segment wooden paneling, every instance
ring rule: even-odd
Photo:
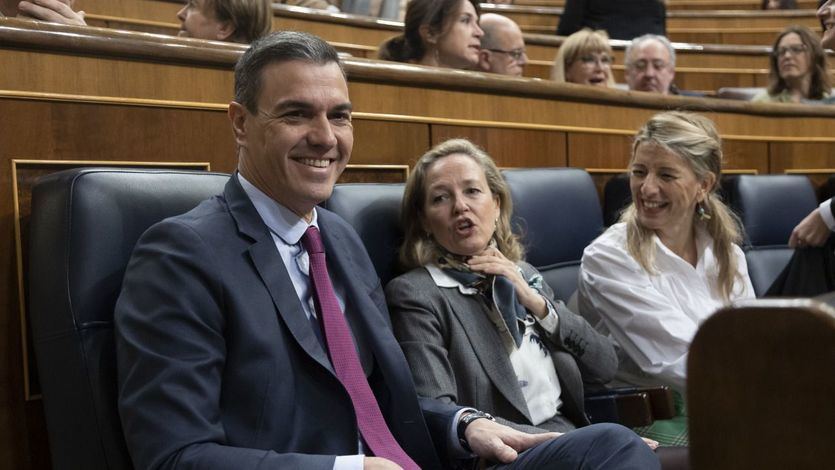
[[[352,165],[401,165],[397,167],[352,167],[346,177],[362,180],[402,178],[404,165],[408,165],[429,146],[447,136],[465,135],[485,146],[506,167],[570,165],[593,169],[597,183],[627,165],[631,135],[651,115],[665,109],[699,109],[715,120],[726,142],[727,167],[776,171],[789,165],[823,167],[826,160],[808,160],[811,152],[825,159],[835,147],[835,110],[827,107],[729,102],[594,89],[474,73],[355,59],[344,61],[356,114],[354,120],[356,142]],[[232,96],[232,67],[243,47],[119,32],[41,24],[0,19],[0,69],[16,71],[0,75],[0,115],[7,117],[0,128],[0,187],[11,188],[11,159],[188,162],[209,162],[213,170],[228,172],[235,168],[234,148],[225,108]],[[5,468],[47,468],[49,460],[40,402],[24,403],[22,362],[13,230],[14,208],[9,189],[0,202],[0,294],[0,358],[0,460]]]
[[[432,146],[451,138],[467,138],[483,148],[493,157],[498,166],[505,168],[520,167],[542,167],[567,166],[566,139],[566,133],[557,131],[542,131],[525,129],[432,125]]]
[[[775,142],[770,144],[770,149],[771,155],[769,172],[774,173],[782,173],[791,170],[796,170],[801,169],[805,170],[816,169],[830,169],[835,167],[835,143],[831,142],[803,142],[779,143]]]
[[[83,11],[94,14],[170,23],[177,22],[176,14],[182,7],[185,2],[179,3],[170,1],[148,0],[75,0],[73,8],[77,11]]]

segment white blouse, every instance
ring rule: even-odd
[[[725,305],[717,285],[718,265],[714,255],[712,238],[702,229],[698,230],[696,238],[698,261],[695,267],[667,248],[657,236],[653,236],[656,249],[655,258],[656,274],[650,274],[628,253],[626,243],[626,224],[620,223],[611,227],[586,248],[582,260],[578,298],[580,312],[594,327],[614,340],[620,360],[618,378],[628,383],[639,385],[668,385],[681,393],[685,393],[686,363],[689,346],[701,322]],[[755,297],[747,269],[747,265],[742,250],[735,245],[738,278],[731,295],[731,301]]]

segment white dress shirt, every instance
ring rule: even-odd
[[[832,214],[831,210],[832,198],[826,200],[819,205],[819,212],[825,223],[830,230],[831,231],[835,231],[835,219]]]
[[[302,237],[309,226],[318,226],[317,212],[314,207],[312,220],[308,222],[261,191],[238,173],[240,184],[269,230],[273,240],[289,275],[301,304],[309,320],[314,319],[310,326],[315,329],[316,310],[309,277],[309,256],[300,243]],[[333,470],[362,470],[364,465],[364,446],[358,435],[358,453],[354,455],[336,456]],[[465,407],[456,414],[450,426],[448,440],[452,455],[464,458],[471,455],[462,448],[457,436],[457,425],[462,414],[473,410]],[[339,280],[331,278],[341,311],[345,312],[344,290]]]
[[[618,378],[628,383],[639,385],[669,385],[684,395],[685,387],[687,354],[692,340],[701,322],[725,305],[717,286],[718,266],[714,253],[712,238],[702,229],[697,229],[696,239],[698,259],[695,267],[671,251],[654,235],[656,274],[649,273],[628,253],[626,245],[626,224],[620,223],[611,227],[586,248],[583,255],[578,292],[579,310],[591,324],[604,334],[609,334],[615,343],[620,361]],[[755,297],[743,252],[738,246],[734,246],[738,276],[730,301]]]

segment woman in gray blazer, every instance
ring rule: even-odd
[[[418,394],[490,412],[502,423],[530,432],[545,430],[563,432],[589,424],[584,412],[583,382],[605,383],[613,377],[618,365],[612,343],[559,301],[534,267],[523,261],[523,249],[510,228],[512,206],[508,188],[491,158],[469,141],[457,139],[440,144],[421,157],[407,181],[402,209],[405,239],[400,255],[401,263],[411,271],[393,280],[386,289],[395,334],[411,367]]]

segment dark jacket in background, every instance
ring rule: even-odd
[[[611,39],[618,39],[629,40],[647,33],[666,35],[666,9],[662,1],[658,0],[566,0],[564,10],[557,31],[557,35],[567,36],[585,27],[595,30],[602,29],[607,31]]]

